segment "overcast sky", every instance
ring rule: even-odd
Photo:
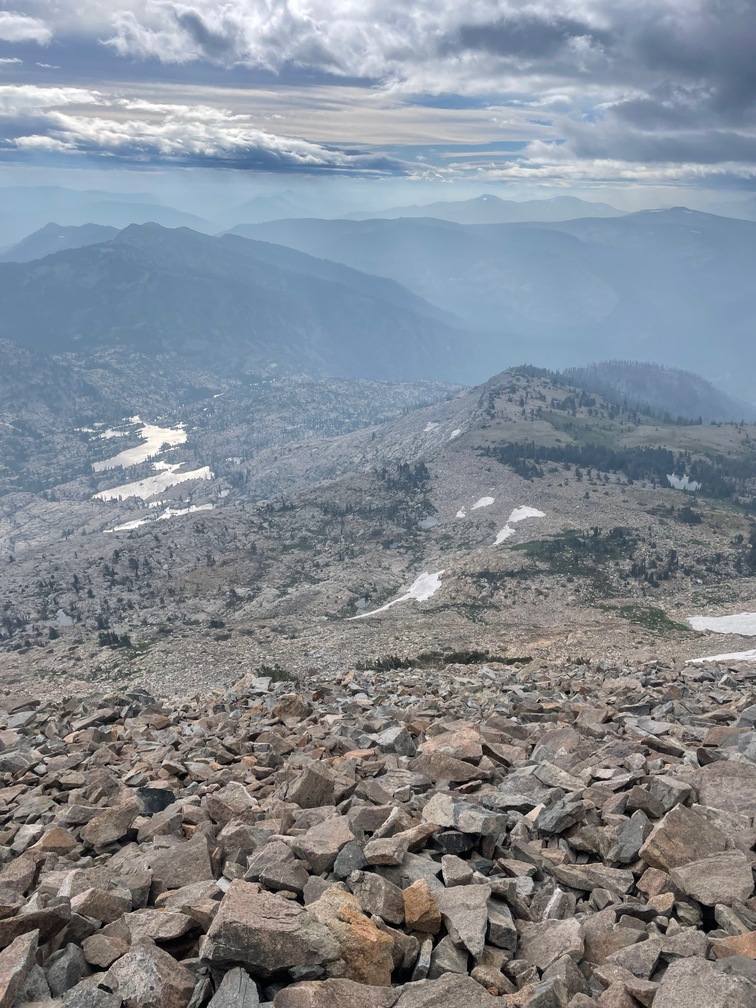
[[[0,0],[0,164],[53,167],[64,180],[64,170],[92,166],[167,166],[374,177],[390,176],[494,185],[575,187],[684,185],[703,188],[752,188],[756,177],[756,0],[378,0],[17,0]]]

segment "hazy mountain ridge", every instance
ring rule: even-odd
[[[76,226],[63,226],[56,223],[50,223],[4,251],[0,255],[0,262],[27,262],[44,257],[59,251],[78,248],[106,241],[114,237],[118,232],[117,228],[93,224],[87,224]]]
[[[219,230],[217,225],[195,214],[173,208],[147,193],[129,193],[100,190],[79,190],[61,187],[27,186],[0,186],[0,243],[4,245],[18,242],[53,221],[64,227],[91,225],[106,226],[121,229],[131,224],[153,222],[168,227],[189,227],[209,233]]]
[[[268,249],[237,237],[212,238],[185,229],[167,230],[153,224],[123,229],[112,241],[58,253],[28,264],[9,263],[0,265],[0,293],[5,309],[0,322],[0,336],[37,351],[57,353],[116,348],[154,354],[170,352],[195,358],[204,368],[203,356],[213,353],[218,371],[234,375],[238,368],[284,367],[287,371],[399,380],[447,375],[461,355],[458,346],[459,334],[441,320],[438,310],[386,279],[373,279],[339,265],[312,262],[297,252],[290,256],[282,249]]]
[[[299,220],[273,222],[243,229],[246,235],[294,247],[313,255],[349,262],[365,271],[396,278],[425,299],[455,314],[464,326],[477,333],[490,361],[505,364],[524,357],[545,367],[567,367],[622,355],[629,345],[638,359],[696,371],[743,399],[753,394],[748,374],[756,368],[756,351],[749,322],[756,312],[751,266],[756,256],[756,224],[682,209],[553,223],[462,225],[428,219],[345,221]]]
[[[729,396],[699,376],[686,371],[635,361],[606,361],[579,368],[569,368],[562,372],[566,380],[587,390],[637,409],[674,420],[681,419],[694,420],[699,418],[704,422],[730,422],[742,420],[752,423],[756,418],[756,406]]]
[[[366,211],[347,214],[347,219],[359,220],[376,219],[393,219],[405,217],[428,217],[462,224],[505,223],[536,221],[558,221],[580,217],[608,217],[621,216],[625,213],[606,203],[587,201],[571,196],[559,196],[550,198],[519,201],[506,200],[490,193],[462,201],[442,201],[425,204],[394,207],[379,211]]]

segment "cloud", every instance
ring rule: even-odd
[[[15,12],[7,11],[0,11],[0,40],[13,43],[33,42],[46,46],[53,38],[53,31],[46,22],[38,18]]]
[[[149,117],[135,116],[130,127],[136,143],[135,156],[202,157],[204,131],[208,131],[208,157],[243,158],[246,148],[263,163],[272,150],[287,166],[312,160],[331,166],[341,158],[354,167],[370,153],[352,149],[350,140],[362,133],[358,110],[342,119],[342,134],[295,141],[266,132],[260,125],[271,122],[258,109],[253,117],[236,103],[224,109],[200,92],[228,78],[240,92],[272,77],[301,94],[304,85],[361,88],[365,94],[382,95],[386,107],[370,109],[372,143],[382,115],[389,136],[399,108],[425,110],[422,144],[433,142],[432,102],[467,102],[471,112],[488,109],[493,135],[480,133],[484,141],[522,139],[527,151],[507,165],[446,161],[438,170],[485,173],[572,170],[582,173],[590,164],[604,172],[666,173],[676,163],[681,173],[724,169],[750,178],[754,161],[753,138],[756,125],[756,62],[753,58],[756,18],[755,0],[211,0],[80,0],[75,4],[18,0],[25,13],[0,14],[0,33],[14,31],[27,41],[51,41],[79,46],[67,64],[55,55],[72,79],[86,80],[78,53],[90,52],[92,80],[121,79],[127,88],[148,80],[197,82],[197,102],[215,108],[215,121],[202,127],[192,112],[185,144],[171,134],[171,124],[186,123],[180,111],[158,113],[159,127]],[[78,112],[73,123],[47,126],[32,143],[60,142],[69,150],[85,127]],[[116,144],[118,130],[104,125],[119,117],[110,109],[96,131],[113,157],[128,157],[127,147]],[[296,128],[286,123],[287,130],[309,136],[308,106],[323,120],[323,110],[303,100]]]
[[[276,135],[255,125],[247,115],[208,105],[179,105],[126,98],[92,89],[0,86],[0,149],[7,154],[42,153],[112,159],[141,164],[157,163],[190,166],[220,166],[275,171],[348,172],[365,174],[402,171],[401,163],[378,153],[315,143],[301,138]]]

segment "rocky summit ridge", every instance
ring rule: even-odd
[[[756,711],[753,670],[649,664],[508,665],[493,662],[418,670],[311,672],[292,682],[273,670],[200,695],[160,699],[136,688],[71,700],[5,695],[0,701],[0,1007],[55,1008],[608,1008],[748,1008],[756,1003],[756,901],[753,878],[756,805]]]

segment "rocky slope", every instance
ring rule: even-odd
[[[337,679],[324,667],[295,682],[276,683],[264,670],[201,696],[157,698],[137,689],[64,702],[10,694],[0,700],[1,837],[0,1002],[5,1006],[50,1008],[517,1008],[750,1008],[756,997],[756,902],[753,877],[756,804],[756,712],[753,671],[694,669],[660,663],[522,668],[493,663],[422,670],[352,672]]]
[[[486,651],[503,656],[617,658],[637,653],[691,658],[746,650],[743,637],[694,632],[686,617],[754,611],[756,554],[750,508],[754,493],[754,431],[739,425],[664,425],[523,368],[380,425],[323,438],[313,429],[324,402],[285,443],[284,422],[270,426],[265,436],[244,415],[244,402],[224,395],[196,426],[168,427],[158,436],[187,440],[132,468],[102,470],[58,489],[56,502],[36,496],[3,520],[15,550],[2,569],[7,598],[0,617],[6,681],[47,683],[63,676],[88,681],[146,682],[158,689],[204,688],[251,665],[274,662],[296,671],[320,662],[340,670],[378,659],[410,661],[422,654]],[[285,389],[275,386],[255,394],[259,418]],[[165,491],[148,481],[180,477],[179,461],[194,477]],[[145,498],[106,499],[131,479]],[[704,483],[695,494],[673,487],[667,474]],[[75,532],[38,546],[51,522]],[[87,435],[102,453],[115,451],[94,433]],[[288,390],[301,414],[302,390]],[[223,439],[215,426],[214,411],[223,417]],[[201,467],[210,465],[213,478],[202,478]],[[321,394],[339,394],[327,383]]]

